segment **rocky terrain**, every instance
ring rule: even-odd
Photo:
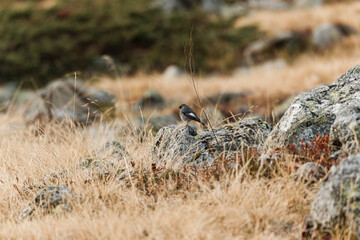
[[[73,78],[56,80],[29,97],[30,102],[23,116],[23,127],[9,125],[7,130],[3,129],[3,134],[8,134],[7,141],[2,140],[3,168],[16,174],[15,193],[10,189],[5,190],[13,200],[8,207],[18,209],[8,215],[10,222],[2,224],[19,224],[25,226],[40,221],[49,221],[47,215],[53,220],[71,218],[72,214],[81,219],[91,207],[93,217],[98,218],[104,209],[115,212],[128,209],[127,197],[122,192],[132,192],[141,203],[132,203],[134,207],[146,212],[166,206],[170,208],[183,204],[190,199],[196,201],[218,188],[227,191],[234,183],[242,185],[249,181],[272,185],[280,178],[300,188],[300,195],[309,201],[304,209],[287,209],[303,217],[279,223],[281,230],[274,230],[273,235],[290,233],[294,238],[312,239],[317,238],[332,239],[333,235],[356,239],[360,238],[359,223],[359,188],[358,184],[360,159],[358,140],[359,135],[360,65],[356,65],[330,84],[317,87],[292,98],[287,109],[278,122],[274,125],[255,115],[228,118],[224,123],[226,109],[222,111],[218,121],[210,111],[211,102],[230,107],[234,103],[250,96],[249,92],[219,96],[210,96],[202,101],[210,103],[204,111],[205,117],[211,121],[202,129],[179,122],[173,114],[156,116],[154,122],[114,120],[116,115],[115,96],[109,93],[88,87],[81,80]],[[130,108],[144,109],[164,108],[171,104],[155,91],[149,91]],[[26,160],[26,165],[35,163],[45,175],[37,173],[37,169],[19,171],[22,157],[14,165],[6,160],[15,157],[5,148],[11,148],[14,143],[19,147],[16,154],[26,154],[22,148],[27,149],[30,158]],[[35,148],[45,148],[47,154],[57,156],[50,161],[33,156]],[[1,182],[6,185],[13,181],[9,178]],[[2,232],[14,236],[22,236],[6,231]],[[115,203],[117,211],[110,205]],[[7,203],[5,195],[2,204]],[[115,189],[120,192],[113,195]],[[3,205],[2,211],[8,208]]]

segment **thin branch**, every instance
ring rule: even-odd
[[[199,92],[198,89],[198,81],[195,80],[195,67],[193,53],[193,41],[192,37],[194,28],[194,26],[192,26],[190,34],[189,42],[188,46],[189,48],[187,49],[186,45],[184,50],[186,58],[185,65],[184,67],[186,72],[186,62],[187,62],[189,70],[188,79],[195,93],[199,106],[203,109],[204,115],[208,123],[213,134],[219,149],[220,149],[220,144],[215,134],[215,132],[212,125],[206,112],[203,104],[200,98]]]

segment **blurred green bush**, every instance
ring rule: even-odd
[[[241,52],[245,45],[260,35],[255,26],[238,29],[233,29],[233,19],[224,19],[208,14],[197,9],[190,11],[180,11],[167,14],[158,9],[149,6],[149,0],[104,0],[100,1],[78,0],[76,1],[61,1],[50,8],[40,7],[36,2],[19,7],[15,7],[10,4],[0,5],[0,82],[14,81],[23,81],[28,84],[33,80],[40,86],[52,79],[63,75],[69,72],[87,69],[95,57],[105,54],[112,56],[121,63],[128,65],[132,73],[139,71],[161,71],[170,64],[184,65],[185,58],[184,47],[189,41],[190,32],[193,25],[194,61],[197,69],[203,72],[222,71],[230,70],[241,61]]]

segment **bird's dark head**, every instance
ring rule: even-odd
[[[185,106],[187,106],[185,104],[181,104],[179,107],[179,109],[180,109]]]

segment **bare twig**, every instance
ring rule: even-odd
[[[188,49],[185,45],[184,51],[186,58],[186,59],[184,68],[186,72],[186,63],[188,66],[189,70],[189,74],[187,74],[188,79],[195,93],[199,106],[203,109],[204,115],[206,119],[213,134],[219,149],[220,149],[220,144],[215,134],[215,132],[212,125],[206,112],[203,104],[200,98],[199,92],[198,89],[198,83],[195,79],[195,67],[193,55],[193,41],[192,36],[194,28],[194,26],[192,26],[189,40]]]

